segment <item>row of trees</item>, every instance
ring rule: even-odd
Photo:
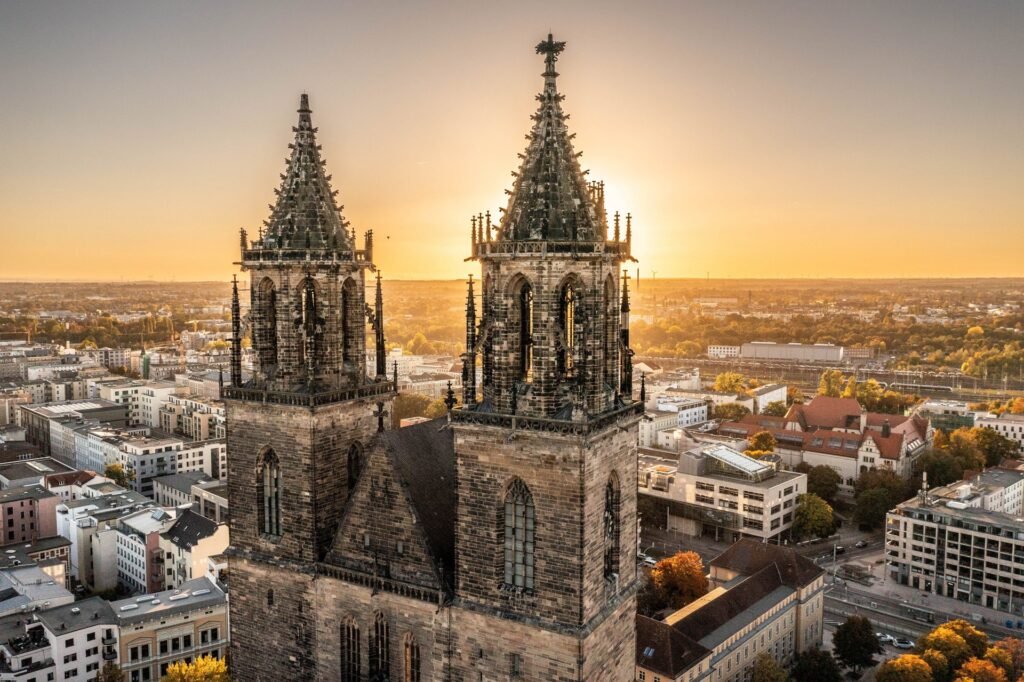
[[[847,376],[837,369],[828,369],[823,372],[819,380],[818,395],[831,397],[854,398],[868,411],[892,414],[901,414],[921,400],[919,396],[884,389],[880,383],[873,378],[859,383],[853,375]]]
[[[919,640],[914,652],[903,655],[885,662],[879,668],[875,677],[878,682],[1019,682],[1024,674],[1024,641],[1010,637],[998,641],[990,645],[986,635],[965,620],[957,619],[939,625]]]

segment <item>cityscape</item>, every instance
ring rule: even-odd
[[[654,161],[687,133],[661,126],[614,92],[631,75],[663,88],[666,112],[677,90],[694,93],[670,62],[684,20],[719,29],[733,24],[752,50],[773,27],[757,25],[766,8],[720,9],[707,2],[524,10],[309,5],[292,50],[327,60],[317,39],[336,21],[359,46],[431,33],[452,45],[380,50],[368,74],[401,79],[409,110],[421,118],[490,68],[516,116],[481,101],[480,130],[514,144],[501,173],[472,153],[473,118],[450,110],[461,143],[449,145],[423,172],[419,148],[390,170],[376,164],[420,124],[428,139],[453,133],[436,123],[392,120],[395,91],[346,112],[331,90],[333,74],[274,71],[210,58],[207,31],[237,19],[245,30],[223,43],[297,26],[295,16],[259,2],[252,7],[0,6],[0,54],[16,65],[8,88],[25,92],[24,71],[107,57],[79,31],[113,38],[108,48],[148,64],[163,41],[197,40],[195,55],[177,55],[136,82],[135,66],[112,72],[146,101],[154,121],[211,107],[210,130],[190,131],[212,149],[196,159],[195,197],[165,199],[195,212],[196,222],[176,231],[157,217],[127,241],[121,206],[108,214],[110,233],[84,203],[78,233],[49,229],[33,183],[51,182],[74,205],[79,161],[53,155],[44,169],[22,155],[13,110],[0,108],[15,163],[0,161],[0,682],[638,680],[643,682],[1020,682],[1024,680],[1024,271],[1019,187],[1005,193],[1003,176],[978,195],[961,187],[933,188],[934,201],[878,215],[879,226],[841,232],[848,216],[824,215],[797,201],[762,204],[753,225],[731,234],[702,201],[732,195],[697,178],[722,168],[680,159]],[[869,24],[894,70],[970,92],[990,106],[978,121],[977,148],[947,144],[963,184],[1023,168],[1024,134],[1002,120],[1023,103],[1016,81],[1000,79],[1024,64],[1024,8],[1001,1],[977,9],[911,2],[901,9],[824,4],[804,17],[797,2],[778,3],[784,35],[798,27],[816,40],[856,36]],[[273,118],[247,118],[221,131],[215,102],[193,103],[225,73],[266,75]],[[270,171],[243,161],[219,205],[208,190],[223,162],[212,137],[274,152]],[[887,78],[865,61],[870,47],[812,48],[868,92]],[[642,143],[648,176],[615,146],[630,136],[620,115],[604,111],[609,101],[665,144]],[[982,80],[919,33],[904,44],[892,26],[956,35],[965,61],[992,69]],[[506,21],[475,65],[459,52],[457,29]],[[931,106],[930,96],[883,99],[856,121],[883,120],[891,108]],[[615,22],[649,28],[650,54],[633,35],[606,61]],[[105,201],[145,205],[146,185],[122,176]],[[160,72],[189,95],[171,104],[147,80]],[[654,199],[658,175],[701,186],[702,197],[673,189]],[[463,70],[437,75],[437,93],[420,89],[437,59]],[[170,143],[124,124],[127,146]],[[64,35],[37,67],[38,48],[27,36]],[[892,114],[892,138],[930,132]],[[98,178],[112,172],[120,150],[90,161]],[[871,195],[853,156],[846,180]],[[347,72],[358,97],[379,87]],[[950,118],[974,112],[974,103],[950,102]],[[864,132],[865,151],[896,163]],[[772,76],[770,88],[786,89],[792,73]],[[224,83],[227,100],[253,85]],[[918,169],[914,182],[932,182],[936,168]],[[49,115],[80,125],[70,107]]]

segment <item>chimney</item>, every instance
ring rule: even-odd
[[[888,418],[886,418],[883,423],[881,432],[883,437],[889,437],[891,434],[891,429]]]

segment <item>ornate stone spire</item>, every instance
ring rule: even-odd
[[[607,227],[603,212],[598,212],[594,196],[578,161],[579,154],[574,152],[566,122],[570,117],[561,110],[561,101],[565,98],[557,92],[555,64],[565,46],[565,42],[555,42],[550,34],[546,40],[537,45],[536,52],[544,55],[545,65],[543,90],[537,97],[541,105],[533,116],[534,124],[527,136],[528,144],[511,190],[508,204],[498,229],[498,240],[593,241],[604,240]]]
[[[336,193],[330,186],[330,176],[324,172],[325,163],[320,157],[320,148],[315,137],[317,130],[312,124],[308,95],[301,94],[298,125],[293,128],[294,142],[288,146],[291,151],[280,187],[276,190],[277,200],[271,207],[271,215],[265,223],[260,246],[273,249],[326,249],[344,251],[354,249],[345,221],[335,200]]]

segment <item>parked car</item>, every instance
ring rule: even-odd
[[[876,636],[879,642],[883,644],[890,644],[895,642],[895,638],[890,635],[885,633],[877,632]]]
[[[854,546],[859,549],[863,548],[868,546],[868,542],[864,540],[859,540],[861,541],[856,542]]]
[[[836,546],[835,551],[836,554],[844,554],[846,550],[847,549],[843,546]]]
[[[646,567],[653,567],[657,564],[657,560],[650,556],[646,554],[642,553],[638,553],[637,558],[638,563],[639,563]]]
[[[914,642],[905,638],[896,638],[893,643],[894,646],[899,649],[912,649],[914,646]]]

